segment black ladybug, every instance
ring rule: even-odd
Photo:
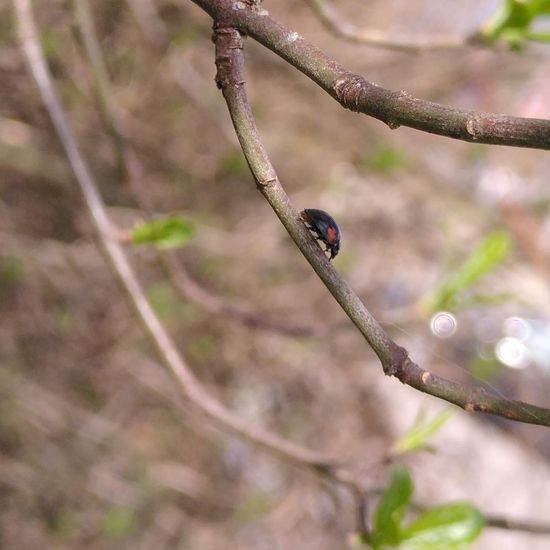
[[[316,209],[305,209],[300,214],[301,218],[309,229],[316,234],[316,239],[322,241],[326,246],[326,252],[330,251],[330,261],[338,254],[340,247],[340,230],[335,220],[329,214],[322,210]]]

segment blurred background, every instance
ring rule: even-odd
[[[348,534],[355,530],[354,502],[348,493],[210,426],[180,395],[159,361],[102,254],[72,174],[20,52],[10,2],[2,2],[0,13],[0,547],[12,549],[51,548],[347,549]],[[99,183],[110,214],[121,230],[129,230],[147,217],[182,216],[195,227],[192,239],[174,253],[180,270],[168,274],[152,246],[128,246],[128,253],[155,309],[197,375],[213,394],[239,415],[302,444],[346,459],[369,483],[385,485],[388,451],[422,413],[433,418],[446,404],[385,377],[376,358],[305,261],[256,189],[234,136],[221,94],[215,87],[210,18],[188,0],[94,1],[91,14],[105,63],[111,118],[94,91],[95,77],[82,34],[88,20],[73,1],[34,2],[43,47],[79,143]],[[550,158],[547,152],[466,144],[404,128],[390,130],[380,122],[347,111],[292,67],[250,39],[246,43],[248,89],[257,122],[282,183],[296,208],[323,208],[336,218],[342,231],[342,248],[334,264],[400,345],[424,368],[458,381],[487,384],[504,396],[548,406],[550,357]],[[518,54],[503,48],[466,48],[413,54],[351,45],[327,33],[305,0],[264,1],[270,14],[370,81],[426,99],[468,109],[549,118],[550,66],[548,47],[533,45]],[[483,512],[544,521],[550,508],[550,431],[458,410],[429,442],[435,449],[398,458],[413,471],[417,499],[431,505],[456,499],[473,501]],[[489,19],[498,1],[348,1],[337,8],[356,25],[396,34],[471,33]],[[550,538],[487,528],[473,548],[549,548]],[[211,306],[211,298],[255,314],[254,323]],[[115,129],[127,139],[123,155],[113,146]]]

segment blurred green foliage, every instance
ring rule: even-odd
[[[216,340],[213,335],[205,334],[193,339],[189,344],[187,350],[191,358],[195,360],[206,360],[212,357],[216,349]]]
[[[24,265],[22,260],[15,256],[5,256],[0,259],[0,283],[3,285],[12,285],[20,281],[24,278]]]
[[[487,235],[484,239],[468,256],[461,265],[454,268],[426,301],[428,311],[432,313],[443,310],[453,310],[470,305],[482,303],[499,303],[510,298],[510,295],[505,295],[465,296],[465,292],[475,286],[482,278],[496,269],[506,260],[512,249],[512,242],[508,234],[502,231],[495,231]]]
[[[156,313],[165,321],[171,320],[176,321],[185,322],[194,320],[196,315],[196,311],[192,305],[179,299],[172,285],[166,281],[158,281],[147,286],[146,291],[147,297]]]
[[[55,512],[48,524],[50,531],[54,534],[60,537],[71,537],[78,533],[79,529],[80,518],[76,511],[68,509],[60,509]]]
[[[247,496],[237,507],[234,514],[237,520],[243,523],[248,523],[257,520],[269,512],[273,506],[273,501],[267,493],[259,491],[256,491]]]
[[[137,518],[136,513],[134,510],[124,507],[115,506],[108,510],[102,519],[101,530],[104,535],[109,538],[122,538],[130,535],[137,525]]]
[[[387,175],[409,166],[410,162],[406,154],[400,149],[387,145],[383,145],[364,155],[360,161],[360,165],[374,172]]]
[[[65,334],[71,330],[77,323],[77,319],[75,311],[70,303],[62,303],[52,309],[52,319],[53,319],[56,331],[61,334]]]
[[[194,224],[189,220],[182,217],[174,217],[165,219],[146,222],[134,228],[131,233],[131,240],[133,244],[151,244],[160,249],[168,249],[181,247],[187,243],[191,239],[194,234],[195,230]]]
[[[426,420],[425,415],[421,413],[406,434],[396,441],[392,447],[392,454],[403,454],[421,450],[429,449],[428,440],[439,431],[454,414],[454,410],[448,409],[438,414],[431,420]]]
[[[219,175],[223,177],[231,176],[238,177],[249,176],[249,169],[245,158],[241,150],[232,149],[220,158],[218,170]]]
[[[503,0],[497,12],[493,18],[482,30],[482,35],[492,42],[499,40],[506,42],[512,49],[519,49],[527,40],[534,40],[546,42],[550,42],[550,29],[546,32],[538,32],[532,28],[534,23],[547,18],[550,16],[550,0]]]

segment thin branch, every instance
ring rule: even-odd
[[[267,330],[291,337],[322,337],[336,330],[344,329],[348,323],[340,323],[329,326],[317,324],[301,325],[269,319],[239,304],[228,302],[197,283],[189,274],[173,254],[165,254],[164,260],[169,268],[169,273],[173,285],[180,294],[206,311],[239,321],[243,325],[263,330]]]
[[[93,79],[95,94],[98,102],[101,118],[109,133],[122,172],[140,208],[150,216],[156,210],[144,183],[144,169],[137,154],[129,141],[111,100],[113,96],[110,89],[110,83],[106,65],[95,30],[89,0],[73,0],[77,24]],[[321,337],[334,330],[345,328],[348,323],[331,326],[316,324],[302,325],[270,319],[261,314],[256,313],[242,305],[229,302],[200,285],[188,272],[175,252],[158,250],[160,258],[177,293],[183,298],[192,302],[209,313],[223,316],[237,321],[244,325],[258,329],[276,332],[289,337]],[[223,135],[227,135],[231,132],[233,144],[238,144],[235,134],[230,126]]]
[[[422,369],[409,358],[408,352],[393,341],[326,257],[301,220],[281,185],[261,139],[246,95],[243,52],[244,38],[227,20],[215,22],[214,40],[216,47],[217,83],[223,93],[244,153],[258,187],[302,253],[331,293],[365,338],[380,360],[385,374],[397,377],[400,381],[421,391],[455,404],[468,411],[483,411],[521,422],[550,426],[550,410],[522,402],[506,399],[492,394],[480,386],[471,386],[451,381]]]
[[[488,527],[499,529],[521,531],[536,534],[546,535],[550,534],[550,524],[545,524],[537,522],[510,519],[502,516],[492,515],[484,515],[485,524]]]
[[[225,116],[220,116],[217,107],[211,105],[208,94],[204,94],[206,89],[210,90],[210,84],[179,51],[179,48],[170,46],[170,38],[167,26],[161,18],[156,4],[151,0],[126,0],[130,7],[147,42],[160,53],[167,54],[167,62],[171,76],[194,104],[198,107],[214,126],[219,127],[223,136],[230,145],[238,147],[238,142],[232,127],[230,123]]]
[[[252,425],[238,417],[210,395],[186,363],[151,307],[121,247],[113,236],[115,231],[108,217],[96,183],[79,149],[54,88],[51,75],[45,61],[34,22],[30,0],[14,0],[22,48],[47,110],[74,172],[101,244],[114,273],[120,282],[152,342],[188,399],[217,426],[225,432],[230,432],[278,456],[288,462],[314,471],[322,476],[358,491],[362,487],[348,471],[339,468],[335,460],[331,458],[286,440],[279,436]]]
[[[337,36],[352,43],[371,46],[386,49],[415,53],[425,52],[429,50],[462,48],[472,43],[475,35],[470,36],[456,35],[449,35],[430,37],[404,36],[394,36],[384,32],[362,29],[343,19],[330,3],[325,0],[307,0],[313,11],[325,27]]]
[[[137,20],[140,27],[149,43],[154,45],[159,48],[165,49],[167,42],[167,30],[166,26],[159,15],[157,7],[154,0],[127,0],[127,1]]]
[[[253,38],[287,61],[319,85],[345,108],[366,114],[382,121],[393,129],[406,126],[430,133],[470,142],[543,149],[550,150],[550,120],[517,117],[462,110],[415,98],[405,91],[392,91],[381,87],[352,72],[295,32],[275,20],[256,2],[246,2],[230,0],[191,0],[210,14],[215,21],[223,20],[228,24]]]

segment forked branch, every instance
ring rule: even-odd
[[[439,135],[470,142],[550,150],[550,120],[516,117],[498,114],[483,113],[458,109],[416,98],[405,91],[392,91],[381,87],[352,72],[295,32],[269,16],[268,12],[258,2],[229,0],[191,0],[212,16],[215,21],[223,21],[266,46],[310,78],[346,108],[369,115],[384,122],[392,129],[404,126]]]
[[[402,382],[423,392],[440,398],[459,406],[467,411],[482,411],[522,422],[550,426],[550,410],[518,401],[506,399],[492,394],[480,386],[471,386],[451,381],[422,369],[410,359],[408,352],[393,341],[346,282],[327,259],[312,237],[292,205],[276,175],[260,136],[246,95],[243,52],[244,36],[233,27],[229,18],[218,20],[214,26],[214,39],[216,47],[217,84],[221,88],[244,153],[259,189],[275,212],[298,247],[331,293],[365,338],[380,360],[385,374],[396,377]]]

